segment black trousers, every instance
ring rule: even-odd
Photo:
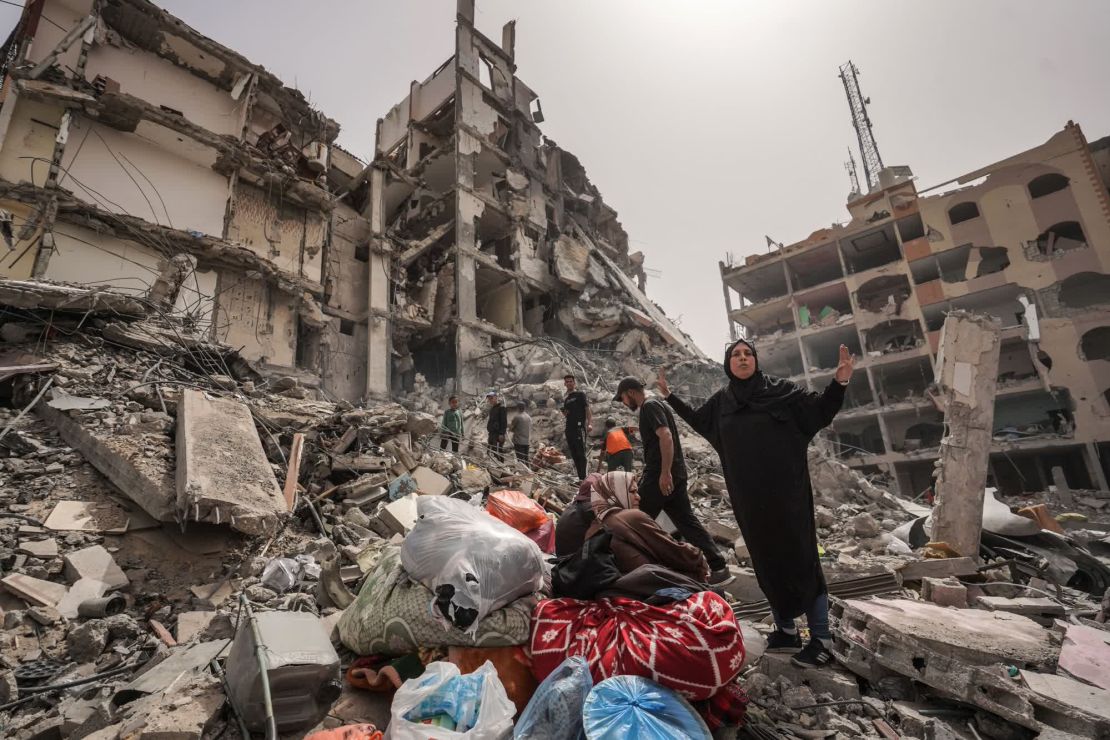
[[[440,441],[440,450],[446,450],[449,443],[450,443],[453,453],[457,453],[459,449],[459,438],[450,433],[442,433]]]
[[[522,445],[518,444],[513,445],[517,459],[527,465],[529,461],[529,456],[530,446],[527,444]]]
[[[686,479],[674,479],[674,491],[668,496],[664,496],[659,487],[658,472],[646,471],[640,478],[638,491],[640,498],[639,508],[654,519],[662,511],[667,514],[684,540],[700,549],[704,554],[711,569],[716,570],[726,567],[726,562],[713,542],[711,536],[694,514],[688,495]]]
[[[499,439],[499,435],[490,434],[488,437],[488,446],[490,449],[490,455],[495,456],[499,459],[503,459],[503,448],[502,443]]]
[[[632,472],[634,459],[633,450],[623,450],[616,453],[607,455],[607,470],[611,472],[619,470],[623,470],[627,472]]]
[[[579,480],[584,480],[587,473],[586,464],[585,432],[582,427],[568,427],[566,430],[566,441],[578,475]]]

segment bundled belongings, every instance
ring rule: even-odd
[[[668,740],[675,738],[694,740],[708,740],[712,737],[707,726],[688,703],[677,693],[643,677],[623,675],[608,679],[595,686],[587,698],[582,712],[586,737],[590,740]]]
[[[484,617],[518,598],[540,590],[543,582],[544,563],[543,554],[535,543],[514,529],[463,501],[450,497],[418,497],[418,521],[401,546],[401,562],[406,572],[434,592],[433,608],[445,621],[473,634]]]
[[[565,660],[545,678],[536,690],[531,700],[517,722],[514,731],[514,740],[578,740],[583,731],[583,705],[593,686],[593,680],[586,662],[582,657],[572,657]]]
[[[492,664],[488,662],[472,673],[461,676],[457,665],[444,662],[435,662],[428,665],[425,672],[420,678],[407,681],[395,694],[391,707],[390,740],[447,740],[457,738],[471,740],[500,740],[510,735],[513,724],[514,706],[508,698]]]
[[[401,566],[400,546],[388,546],[382,550],[376,563],[371,566],[357,598],[344,612],[338,624],[339,637],[345,646],[359,655],[379,655],[399,656],[417,652],[421,647],[442,646],[474,646],[495,647],[527,644],[530,632],[530,618],[535,602],[529,595],[503,608],[492,611],[466,631],[435,618],[428,608],[435,595],[425,586],[411,579]]]
[[[548,555],[555,551],[555,526],[541,505],[520,491],[502,490],[490,492],[486,505],[486,512],[529,537]]]
[[[585,658],[596,682],[618,675],[637,675],[653,679],[694,701],[709,698],[735,678],[743,665],[745,654],[740,628],[727,602],[712,592],[700,592],[682,601],[660,607],[621,597],[590,602],[563,598],[540,602],[533,615],[531,643],[534,673],[543,680],[567,657],[580,656]]]

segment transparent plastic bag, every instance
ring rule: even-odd
[[[292,589],[297,583],[303,569],[303,564],[292,558],[275,558],[265,565],[260,581],[262,585],[280,594]]]
[[[393,740],[502,740],[511,736],[515,707],[508,698],[492,663],[488,661],[471,674],[461,675],[457,666],[446,662],[431,662],[420,677],[406,681],[397,691],[393,699],[387,737]],[[449,729],[450,724],[460,724],[460,730]]]
[[[571,657],[563,661],[539,686],[514,727],[514,740],[577,740],[583,736],[583,705],[593,686],[593,680],[587,663],[582,657]]]
[[[688,702],[675,692],[648,679],[637,676],[621,675],[603,681],[595,686],[586,699],[583,709],[583,722],[587,740],[671,740],[675,738],[688,738],[692,740],[711,740],[711,734],[704,722]]]
[[[432,610],[436,617],[472,634],[485,616],[521,597],[540,590],[543,584],[544,556],[536,543],[511,527],[462,501],[442,496],[420,496],[417,500],[419,519],[402,544],[400,561],[407,574],[433,591]]]

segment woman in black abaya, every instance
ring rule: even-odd
[[[711,443],[721,460],[731,504],[747,546],[759,585],[770,602],[776,627],[767,647],[774,650],[802,648],[794,619],[805,613],[812,638],[793,658],[794,663],[803,667],[821,666],[831,661],[827,588],[818,557],[813,497],[807,462],[807,447],[817,432],[829,424],[840,409],[855,361],[846,346],[841,345],[838,365],[833,379],[823,393],[810,392],[787,380],[762,373],[754,345],[741,339],[728,348],[723,367],[729,383],[696,410],[670,392],[662,370],[659,375],[658,389],[675,412]]]

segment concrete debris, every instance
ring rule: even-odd
[[[177,511],[182,519],[215,524],[227,523],[231,528],[249,535],[267,535],[276,532],[287,505],[264,453],[248,407],[234,400],[218,398],[210,399],[198,391],[185,389],[179,405],[176,425]]]
[[[64,558],[66,578],[72,583],[85,579],[101,582],[110,590],[125,589],[130,585],[130,581],[126,575],[119,567],[112,556],[103,546],[95,545],[68,553]]]

